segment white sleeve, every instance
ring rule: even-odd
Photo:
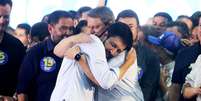
[[[201,55],[199,55],[195,63],[191,64],[192,69],[190,73],[186,76],[186,81],[184,82],[189,83],[193,88],[195,85],[195,81],[198,75],[196,74],[200,74],[199,70],[200,72],[200,67],[199,69],[201,62]]]
[[[119,68],[109,68],[107,61],[106,61],[99,59],[95,58],[95,60],[94,58],[90,64],[90,69],[95,78],[98,82],[100,86],[104,89],[108,89],[112,87],[117,80],[118,82],[119,72]]]
[[[102,43],[99,39],[95,38],[95,42],[94,42],[90,44],[88,43],[89,44],[80,45],[81,51],[85,53],[86,53],[88,58],[87,59],[90,69],[93,75],[98,82],[100,86],[104,89],[108,89],[109,88],[117,81],[118,81],[119,73],[119,69],[110,69],[106,59],[105,49]]]
[[[191,71],[186,77],[185,83],[189,83],[192,87],[194,87],[196,74],[197,68],[195,68],[193,67]]]

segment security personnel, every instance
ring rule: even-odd
[[[53,50],[56,44],[67,35],[70,35],[71,30],[74,25],[73,20],[73,19],[70,13],[65,11],[55,11],[49,15],[48,24],[48,29],[50,33],[50,37],[46,40],[41,43],[38,44],[30,49],[25,57],[25,58],[22,64],[19,75],[19,81],[17,89],[18,97],[18,101],[24,101],[26,97],[26,94],[28,97],[28,101],[49,101],[52,92],[56,82],[57,75],[61,65],[62,59],[53,54]]]
[[[20,65],[25,54],[25,49],[23,45],[19,40],[7,33],[6,34],[6,29],[8,26],[10,18],[9,20],[9,18],[12,6],[12,1],[10,0],[0,0],[0,96],[13,96],[14,92],[15,93],[17,82],[17,77]]]

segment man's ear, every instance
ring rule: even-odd
[[[48,24],[48,29],[49,33],[52,33],[53,31],[53,25],[52,24]]]
[[[200,43],[201,46],[201,33],[198,33],[197,36]],[[201,29],[200,28],[200,30],[201,30]]]

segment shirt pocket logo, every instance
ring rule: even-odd
[[[55,70],[56,68],[56,60],[55,62],[54,58],[50,57],[45,57],[41,59],[40,62],[40,67],[43,71],[47,72],[51,72]]]
[[[0,65],[3,65],[7,63],[8,61],[8,55],[4,52],[0,50]]]

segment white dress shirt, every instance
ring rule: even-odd
[[[94,95],[93,97],[94,92],[94,88],[84,73],[81,69],[79,63],[74,60],[64,58],[59,72],[58,75],[55,87],[51,96],[51,101],[94,101]],[[105,53],[105,49],[103,44],[97,36],[91,35],[93,42],[87,43],[78,44],[82,52],[86,54],[89,67],[95,78],[98,82],[102,88],[107,89],[111,87],[117,80],[118,82],[119,69],[110,69],[110,68],[107,62]]]
[[[131,66],[124,75],[122,79],[116,82],[115,83],[110,89],[104,89],[100,87],[98,87],[98,90],[95,97],[96,101],[144,101],[142,92],[140,86],[138,82],[138,77],[137,64],[137,60],[134,61],[136,62],[132,65]],[[126,52],[124,51],[117,56],[112,58],[112,59],[108,61],[109,64],[111,69],[118,68],[124,63],[126,55]]]
[[[192,69],[190,73],[186,76],[186,80],[185,83],[189,83],[192,87],[197,87],[195,88],[200,87],[201,87],[201,74],[200,76],[201,70],[201,55],[199,55],[195,63],[191,65]],[[201,101],[201,95],[199,95],[196,99],[197,101]]]

